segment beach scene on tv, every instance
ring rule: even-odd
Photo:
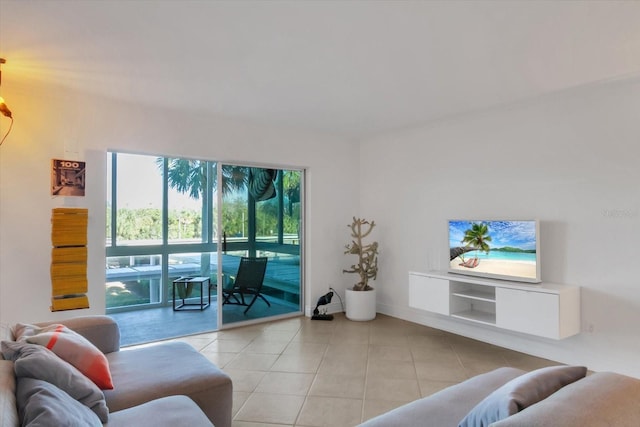
[[[449,221],[450,271],[468,274],[480,274],[505,276],[533,281],[537,279],[536,252],[536,221]]]

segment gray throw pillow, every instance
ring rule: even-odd
[[[16,341],[42,345],[46,347],[62,359],[70,363],[102,389],[114,389],[107,358],[99,349],[86,338],[62,324],[52,324],[41,326],[17,323],[13,329]]]
[[[18,379],[16,395],[17,404],[23,427],[48,427],[52,426],[61,427],[101,427],[102,423],[96,414],[84,405],[74,399],[66,393],[50,383],[32,378],[23,377]]]
[[[489,395],[471,410],[459,424],[459,427],[487,427],[492,423],[508,417],[546,398],[561,388],[586,376],[587,367],[573,366],[554,366],[536,370],[520,376],[510,381]]]
[[[26,377],[45,381],[64,391],[71,397],[92,410],[102,422],[107,423],[109,411],[103,393],[95,384],[72,365],[60,358],[45,347],[35,344],[31,344],[23,342],[3,341],[0,346],[5,358],[13,361],[15,374],[17,378]]]

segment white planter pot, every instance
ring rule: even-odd
[[[346,305],[346,317],[351,320],[356,321],[366,321],[375,319],[376,315],[376,291],[375,289],[367,291],[354,291],[348,288],[345,295]]]

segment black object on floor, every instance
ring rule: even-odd
[[[319,306],[326,305],[330,303],[332,298],[334,294],[331,291],[324,295],[319,298],[315,309],[313,313],[312,320],[333,320],[333,315],[329,314],[320,314],[319,310]]]

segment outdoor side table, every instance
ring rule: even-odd
[[[210,281],[210,277],[180,277],[172,282],[173,284],[173,311],[190,310],[203,310],[209,306],[211,302]],[[200,285],[200,303],[189,303],[185,301],[187,299],[186,290],[189,284],[193,286]],[[176,291],[177,287],[182,287],[185,291],[181,294],[186,297],[182,299],[182,303],[176,306]],[[208,301],[205,302],[204,297],[205,293],[205,289],[208,296]]]

